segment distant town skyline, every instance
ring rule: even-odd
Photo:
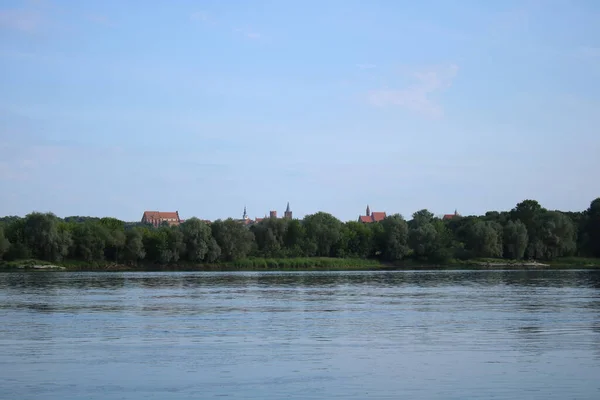
[[[535,199],[548,209],[582,211],[600,194],[600,134],[600,2],[464,2],[322,1],[240,2],[234,8],[227,2],[151,2],[141,7],[136,2],[55,0],[42,1],[10,0],[0,4],[0,213],[12,215],[51,211],[58,215],[112,216],[127,221],[139,220],[142,210],[178,210],[183,219],[192,216],[207,219],[238,218],[245,204],[251,217],[261,217],[273,207],[281,213],[288,200],[297,218],[323,210],[344,221],[356,219],[368,203],[372,209],[406,217],[423,208],[441,216],[457,209],[463,216],[510,209],[523,199]]]

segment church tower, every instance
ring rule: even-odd
[[[290,210],[290,206],[288,201],[287,206],[287,207],[284,213],[284,218],[288,219],[292,219],[292,211]]]
[[[244,220],[248,219],[246,208],[246,206],[244,206],[243,216],[242,219]]]
[[[371,216],[371,214],[370,210],[369,205],[367,205],[366,212],[366,216],[369,216],[367,217]]]

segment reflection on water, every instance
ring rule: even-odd
[[[600,399],[600,271],[520,271],[347,272],[93,273],[44,272],[0,274],[0,346],[0,399],[38,399],[174,399],[226,397],[266,399],[297,398],[363,398],[462,399],[467,398]]]

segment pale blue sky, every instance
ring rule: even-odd
[[[523,199],[534,198],[550,209],[584,210],[600,192],[600,2],[594,1],[311,1],[110,1],[0,1],[0,215],[23,215],[32,211],[51,211],[60,216],[77,215],[113,216],[126,220],[139,220],[144,210],[179,210],[181,217],[219,218],[240,217],[245,204],[251,217],[260,217],[273,208],[282,214],[288,200],[296,217],[324,210],[343,220],[356,219],[369,203],[373,211],[399,212],[406,217],[424,207],[439,215],[457,210],[464,214],[479,214],[489,210],[507,210]]]

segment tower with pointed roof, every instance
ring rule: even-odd
[[[286,209],[284,213],[284,218],[288,219],[292,219],[292,212],[290,208],[289,202],[288,201]]]
[[[366,211],[366,216],[370,217],[371,215],[370,209],[368,204],[367,206]]]
[[[242,219],[244,220],[248,219],[247,213],[246,206],[244,206],[243,216]]]

